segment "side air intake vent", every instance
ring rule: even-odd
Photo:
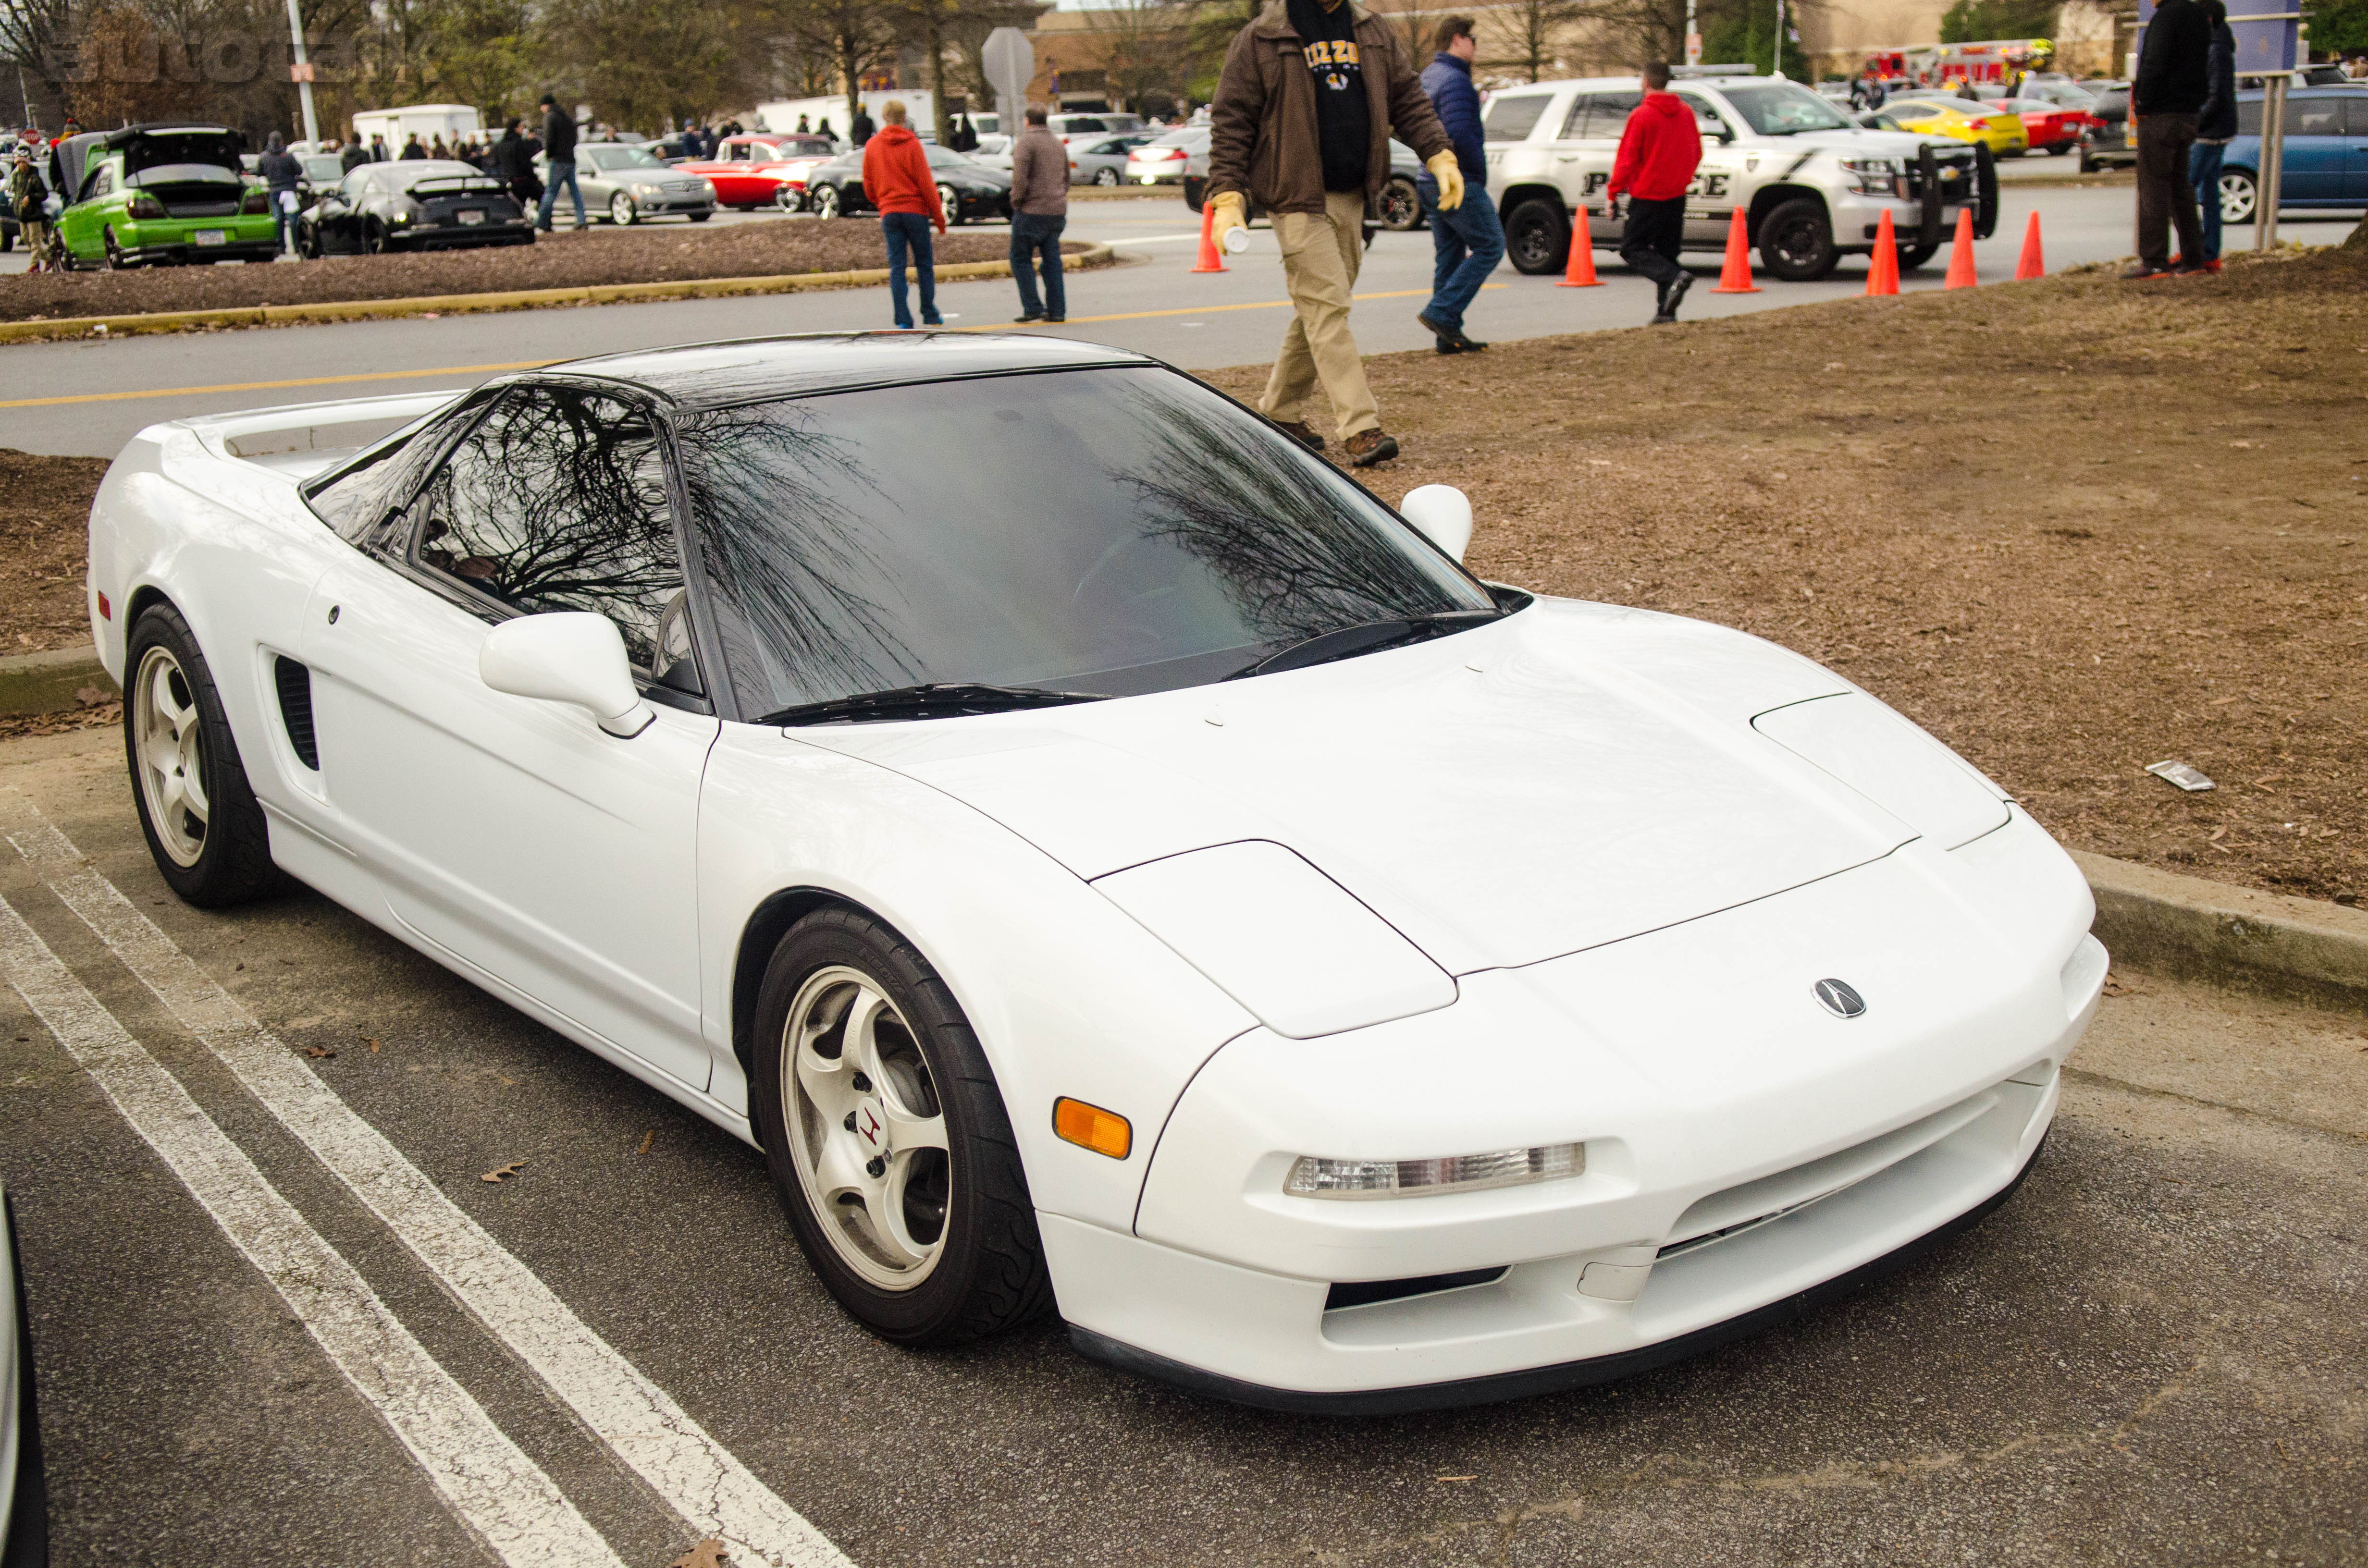
[[[314,727],[309,667],[284,656],[276,658],[275,676],[280,710],[286,732],[293,751],[307,767],[318,772],[319,765]]]

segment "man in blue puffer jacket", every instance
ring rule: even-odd
[[[1472,79],[1471,63],[1476,53],[1473,18],[1454,16],[1441,21],[1434,31],[1435,58],[1419,77],[1453,149],[1468,192],[1460,206],[1443,210],[1436,204],[1437,187],[1428,175],[1418,181],[1434,242],[1436,261],[1433,296],[1417,318],[1434,335],[1439,354],[1475,351],[1486,347],[1463,332],[1463,313],[1505,255],[1505,239],[1495,203],[1487,193],[1480,100]]]

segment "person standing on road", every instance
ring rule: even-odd
[[[917,274],[922,325],[943,325],[934,301],[934,266],[931,229],[945,233],[947,223],[922,144],[906,125],[906,109],[902,100],[890,99],[882,107],[885,126],[867,138],[860,171],[865,199],[878,209],[886,248],[894,316],[897,328],[910,331],[914,324],[907,301],[905,268],[908,250]]]
[[[1685,199],[1702,156],[1702,135],[1691,107],[1667,90],[1671,73],[1667,62],[1652,62],[1642,69],[1645,96],[1626,121],[1606,192],[1614,204],[1626,193],[1626,216],[1620,255],[1628,267],[1656,283],[1656,312],[1651,324],[1670,324],[1693,279],[1679,264],[1683,232]],[[1575,232],[1572,244],[1586,243]]]
[[[1434,335],[1438,354],[1479,351],[1487,346],[1464,334],[1463,314],[1505,255],[1505,239],[1496,206],[1486,196],[1486,172],[1479,97],[1472,80],[1471,63],[1477,52],[1472,17],[1451,16],[1434,29],[1435,58],[1420,75],[1421,85],[1452,145],[1465,185],[1465,199],[1450,211],[1439,209],[1436,184],[1428,175],[1418,182],[1435,245],[1434,294],[1417,320]]]
[[[525,133],[523,120],[514,117],[507,121],[503,136],[494,150],[495,171],[505,182],[522,211],[536,207],[541,193],[540,182],[534,171],[534,158],[537,149],[533,140]]]
[[[587,225],[585,203],[577,181],[575,157],[577,131],[573,117],[561,111],[552,94],[546,93],[540,101],[545,116],[542,141],[547,171],[535,224],[541,233],[552,233],[553,213],[559,191],[564,184],[573,199],[576,231],[583,231]]]
[[[20,142],[16,150],[8,176],[7,188],[10,211],[17,221],[34,272],[43,270],[50,258],[50,242],[45,203],[48,189],[36,168],[31,146]]]
[[[2121,275],[2126,280],[2145,280],[2174,275],[2169,250],[2169,231],[2175,228],[2180,243],[2179,276],[2203,272],[2204,250],[2194,191],[2189,181],[2190,151],[2197,135],[2198,115],[2209,93],[2213,25],[2200,0],[2161,0],[2146,31],[2127,109],[2136,140],[2136,261]]]
[[[2223,219],[2219,187],[2226,146],[2237,135],[2234,74],[2235,40],[2226,18],[2226,0],[2205,0],[2205,10],[2212,26],[2208,53],[2207,97],[2198,113],[2196,135],[2188,158],[2188,181],[2200,205],[2201,250],[2195,256],[2208,272],[2222,271],[2221,256]]]
[[[1049,131],[1047,109],[1031,104],[1025,111],[1025,129],[1012,147],[1010,265],[1023,308],[1019,323],[1065,320],[1065,302],[1060,245],[1065,222],[1068,184],[1067,152]],[[1042,265],[1042,297],[1038,294],[1037,271]]]
[[[275,219],[279,247],[287,254],[294,254],[292,237],[295,230],[300,189],[304,175],[302,163],[287,152],[283,136],[275,131],[268,138],[266,151],[258,160],[257,173],[267,184],[268,201]]]
[[[389,153],[382,137],[380,133],[373,133],[370,138],[370,162],[389,162]]]
[[[1234,36],[1210,109],[1211,142],[1208,194],[1213,237],[1221,246],[1233,230],[1246,228],[1248,199],[1270,214],[1294,312],[1257,411],[1315,450],[1324,444],[1304,420],[1307,403],[1320,383],[1350,463],[1365,468],[1396,457],[1400,445],[1383,430],[1349,323],[1353,286],[1361,265],[1366,222],[1390,174],[1388,142],[1393,133],[1415,149],[1440,187],[1439,209],[1452,212],[1463,200],[1463,182],[1457,156],[1390,22],[1355,0],[1269,0],[1261,14]]]

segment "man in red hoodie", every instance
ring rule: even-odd
[[[886,247],[894,315],[897,328],[909,331],[914,324],[907,302],[905,267],[908,248],[918,278],[922,325],[943,325],[934,301],[934,272],[931,228],[942,234],[948,226],[924,147],[907,125],[904,102],[892,98],[881,106],[884,125],[865,142],[861,176],[865,200],[878,210]]]
[[[1666,62],[1654,62],[1643,67],[1644,98],[1626,121],[1607,189],[1613,201],[1628,192],[1626,222],[1620,254],[1630,267],[1656,282],[1657,310],[1653,324],[1674,324],[1678,306],[1691,285],[1692,276],[1679,266],[1686,194],[1702,157],[1702,137],[1692,108],[1668,89],[1671,70]]]

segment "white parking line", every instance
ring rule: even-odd
[[[73,975],[6,900],[0,898],[0,969],[25,1003],[202,1206],[245,1258],[266,1278],[359,1394],[382,1417],[467,1527],[515,1568],[623,1568],[622,1562],[543,1471],[496,1427],[478,1403],[424,1349],[350,1266],[268,1182],[170,1074]]]
[[[700,1534],[716,1536],[742,1561],[791,1568],[854,1568],[831,1541],[759,1480],[672,1399],[571,1311],[543,1282],[465,1213],[123,896],[20,791],[0,789],[0,829],[41,878],[181,1022],[223,1062],[252,1094],[360,1199],[453,1293],[558,1394],[584,1422]]]

